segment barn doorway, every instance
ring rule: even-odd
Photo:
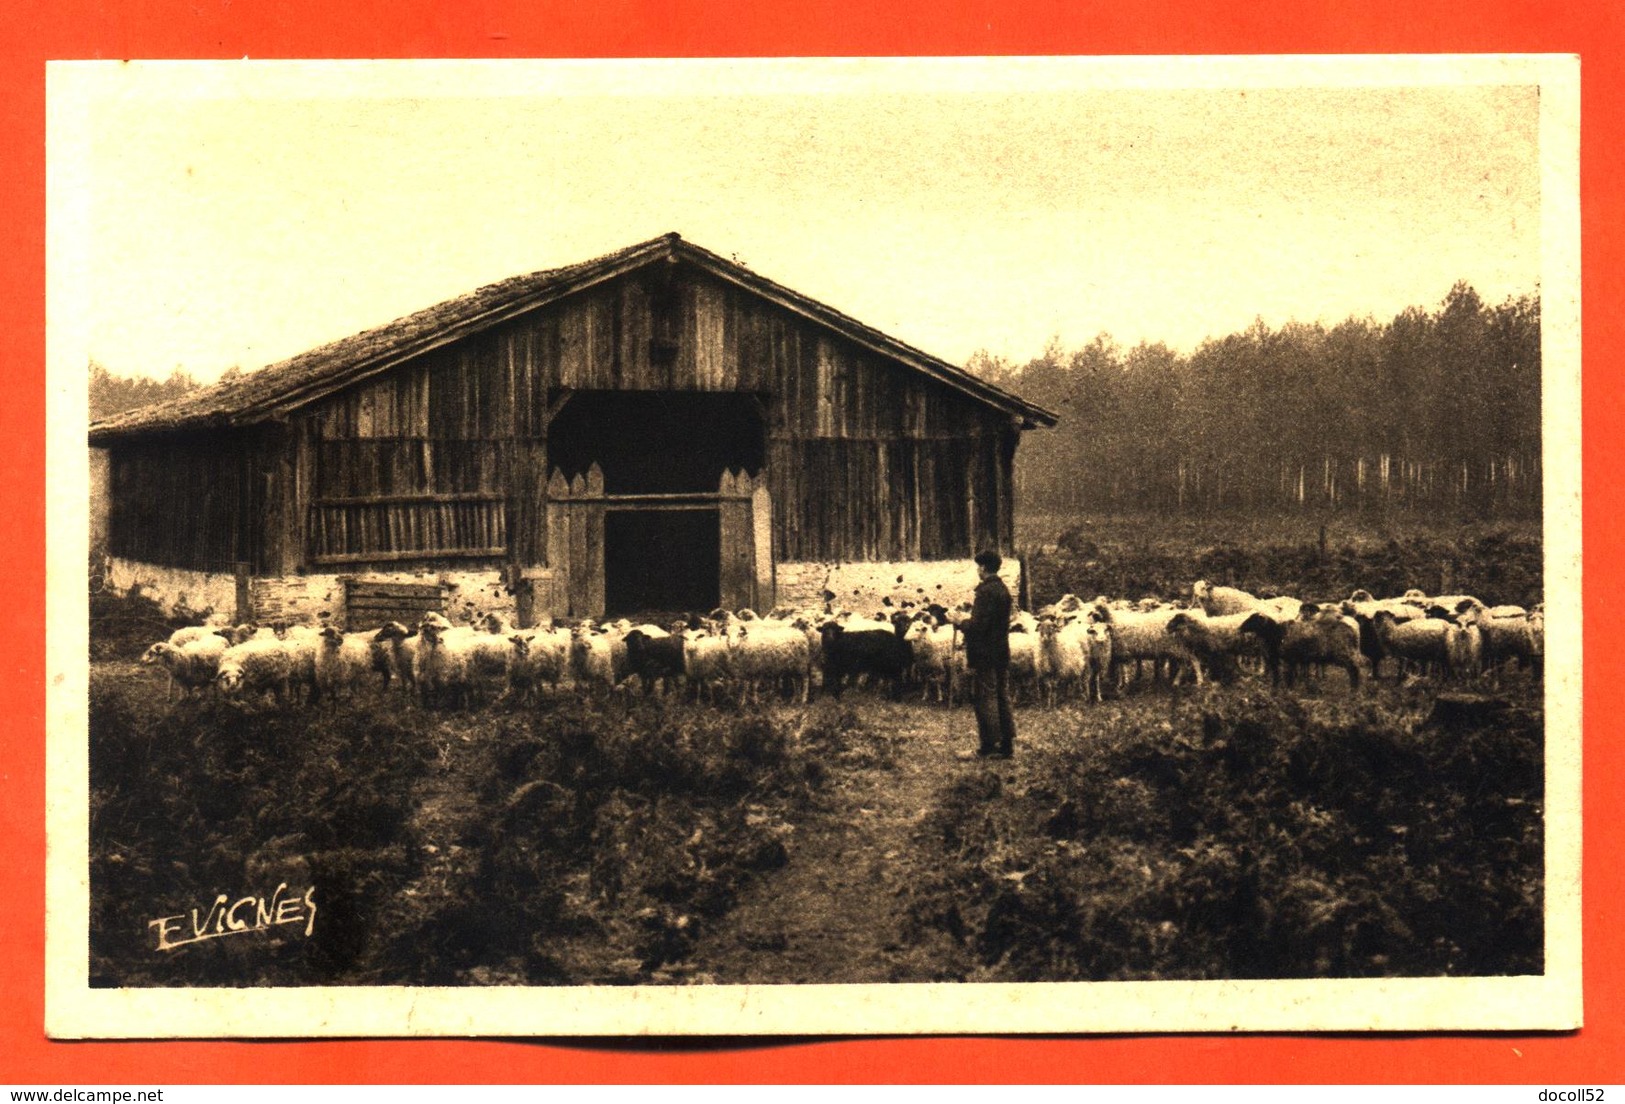
[[[765,459],[765,426],[759,397],[742,393],[582,391],[574,393],[548,428],[548,467],[562,470],[567,479],[585,473],[596,462],[604,474],[604,491],[610,495],[715,492],[722,471],[743,469],[753,475],[760,471]]]
[[[569,395],[548,429],[548,466],[571,480],[596,466],[602,474],[604,503],[601,568],[582,563],[589,574],[601,570],[604,616],[661,616],[716,608],[724,591],[724,533],[737,531],[723,524],[719,486],[725,472],[760,473],[765,463],[766,431],[761,397],[746,393],[580,391]],[[734,543],[750,536],[735,532]]]
[[[606,617],[634,616],[643,621],[655,616],[663,624],[679,613],[711,610],[719,604],[720,527],[717,509],[671,510],[612,510],[605,516],[605,593]]]

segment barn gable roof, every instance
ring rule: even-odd
[[[687,262],[815,322],[1021,421],[1024,427],[1055,425],[1057,415],[839,312],[670,233],[582,263],[508,278],[360,333],[335,341],[237,378],[91,423],[89,444],[107,445],[124,438],[191,429],[239,426],[280,419],[300,407],[439,346],[464,338],[545,304],[667,258]]]

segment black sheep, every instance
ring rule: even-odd
[[[845,676],[869,675],[891,681],[891,695],[895,699],[901,695],[903,677],[913,663],[912,647],[903,636],[907,620],[897,624],[893,632],[870,630],[849,632],[837,623],[828,623],[821,627],[824,687],[838,699],[842,690],[842,681]]]
[[[634,629],[625,636],[627,673],[637,675],[646,693],[651,691],[657,678],[675,679],[683,676],[685,672],[683,638],[676,634],[660,637],[651,637],[640,629]]]

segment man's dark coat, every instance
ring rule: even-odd
[[[980,581],[976,588],[971,618],[963,627],[967,666],[973,669],[994,669],[1007,668],[1010,662],[1009,631],[1012,601],[1009,591],[1000,577],[994,573]]]

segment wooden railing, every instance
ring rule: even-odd
[[[507,545],[506,499],[501,493],[477,492],[446,494],[398,494],[317,499],[311,506],[312,562],[319,565],[459,558],[489,558],[505,556]]]

